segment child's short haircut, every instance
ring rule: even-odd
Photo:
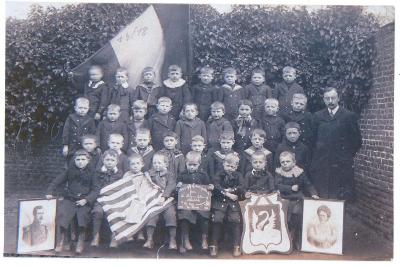
[[[78,105],[78,103],[83,103],[81,104],[86,103],[89,105],[89,99],[88,99],[84,97],[80,97],[75,100],[75,105]]]
[[[264,153],[261,151],[255,151],[251,156],[252,161],[254,157],[255,158],[259,158],[262,157],[264,161],[265,159],[266,161],[266,157],[265,153]]]
[[[89,159],[90,161],[91,157],[90,154],[85,150],[84,149],[81,149],[77,150],[74,154],[74,159],[79,156],[86,156],[88,160]]]
[[[158,100],[158,104],[163,103],[168,103],[172,105],[172,100],[168,97],[160,97]]]
[[[127,77],[128,75],[128,70],[126,68],[120,67],[119,69],[118,67],[115,73],[124,73]]]
[[[178,141],[179,139],[178,135],[174,132],[172,131],[167,131],[163,136],[163,140],[167,137],[172,137],[176,140]]]
[[[115,158],[118,160],[119,157],[118,152],[112,149],[109,149],[105,151],[103,155],[103,161],[105,157],[108,156]]]
[[[108,140],[109,141],[112,139],[116,139],[114,138],[120,139],[123,143],[124,139],[124,138],[121,134],[113,133],[114,134],[110,134]]]
[[[188,152],[185,158],[186,160],[186,162],[194,162],[192,161],[199,163],[201,162],[201,154],[197,152],[193,151],[189,151],[191,152]]]
[[[223,140],[234,140],[232,141],[236,140],[234,138],[234,132],[232,131],[223,131],[220,136],[220,141]]]
[[[233,153],[230,153],[226,155],[223,161],[224,162],[229,162],[227,163],[238,165],[240,160],[239,156],[237,154]]]
[[[150,138],[151,134],[150,129],[141,127],[137,129],[136,132],[136,136],[139,135],[148,135]]]
[[[155,71],[153,67],[145,67],[142,71],[142,76],[146,73],[151,72],[155,75],[154,76],[156,75],[155,72]]]
[[[273,104],[272,103],[278,106],[279,108],[279,101],[275,98],[268,98],[265,100],[265,104],[269,103]]]
[[[134,160],[139,159],[142,163],[143,165],[144,163],[142,156],[139,154],[135,154],[137,153],[133,154],[130,156],[128,158],[129,163],[130,163]]]
[[[147,110],[147,103],[143,100],[138,100],[134,101],[132,108],[134,110],[143,109]]]
[[[213,75],[214,71],[214,69],[208,66],[203,66],[205,67],[200,68],[200,74],[209,74]]]
[[[261,74],[264,78],[265,76],[265,71],[259,68],[254,68],[256,69],[253,69],[251,76],[253,76],[255,74]]]
[[[120,108],[121,109],[119,105],[115,104],[111,104],[107,107],[107,111],[112,111],[110,110],[120,112]]]
[[[282,72],[284,73],[288,73],[288,72],[292,73],[293,71],[296,75],[296,69],[295,68],[290,66],[287,66],[283,68]]]
[[[156,157],[161,157],[165,160],[164,161],[168,167],[169,161],[169,160],[166,154],[163,153],[159,151],[157,152],[153,155],[153,159]]]
[[[88,135],[84,135],[81,137],[81,141],[83,144],[85,140],[93,140],[97,145],[98,143],[98,139],[96,135],[90,134],[86,134]]]
[[[195,136],[191,139],[192,143],[195,142],[202,142],[204,145],[205,141],[204,139],[201,135],[197,135]]]
[[[225,68],[223,71],[223,76],[224,76],[228,74],[232,74],[237,75],[237,73],[236,69],[235,69],[232,67],[227,67],[229,68]]]
[[[266,139],[266,133],[263,129],[257,128],[255,129],[251,132],[251,139],[254,135],[258,135],[263,138]]]
[[[253,105],[251,101],[247,99],[242,99],[244,100],[240,100],[239,103],[239,107],[243,105],[248,106],[252,109],[253,109]]]
[[[168,68],[168,72],[176,71],[180,71],[178,72],[182,73],[182,68],[180,66],[176,65],[170,65]]]
[[[224,104],[218,101],[214,102],[211,105],[211,110],[217,110],[222,109],[223,111],[224,112],[225,112],[225,108]]]
[[[289,157],[287,156],[291,157],[294,162],[295,162],[295,154],[291,152],[287,151],[283,151],[279,156],[279,160],[280,159],[283,157]]]
[[[198,112],[198,108],[197,104],[193,103],[188,103],[184,104],[184,105],[182,110],[185,111],[187,107],[192,106],[196,109],[197,113]]]
[[[296,129],[299,131],[300,131],[300,125],[296,122],[289,122],[285,124],[285,132],[289,129],[295,128]]]
[[[323,90],[323,94],[328,93],[326,92],[334,91],[338,94],[339,94],[338,90],[334,87],[325,87],[321,90]]]
[[[99,65],[93,65],[89,67],[88,72],[90,72],[92,70],[98,70],[102,73],[100,74],[103,74],[103,70],[101,66]]]
[[[295,93],[294,95],[293,93],[292,101],[296,99],[300,99],[305,101],[305,103],[307,103],[307,99],[308,100],[306,95],[302,93]]]

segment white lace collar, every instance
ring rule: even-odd
[[[276,173],[282,176],[289,178],[295,177],[299,177],[303,172],[303,169],[299,167],[297,165],[294,167],[289,171],[285,171],[280,167],[275,170]]]
[[[164,85],[170,88],[176,88],[181,86],[185,84],[187,82],[183,79],[181,77],[178,81],[174,82],[169,79],[163,81]]]

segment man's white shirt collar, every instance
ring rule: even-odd
[[[339,108],[339,105],[333,109],[331,109],[327,108],[329,109],[329,113],[335,115]]]

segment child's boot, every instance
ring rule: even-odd
[[[240,256],[241,254],[240,246],[234,246],[233,249],[233,256],[236,257]]]
[[[177,249],[176,236],[176,227],[169,227],[169,249],[175,249],[173,250]]]
[[[208,248],[208,235],[206,234],[202,234],[202,243],[201,245],[203,250],[209,249]]]
[[[189,222],[185,220],[183,220],[182,223],[182,246],[187,250],[192,250],[193,248],[190,242],[189,235]]]
[[[154,229],[155,231],[154,227],[150,227],[150,226],[146,228],[147,236],[147,240],[143,246],[145,248],[153,249],[152,248],[154,247],[154,243],[153,239]]]
[[[78,239],[75,252],[78,254],[81,254],[83,252],[85,243],[85,232],[86,231],[83,230],[79,231]]]
[[[93,239],[91,243],[91,246],[96,247],[100,246],[99,245],[100,236],[99,233],[95,233]]]

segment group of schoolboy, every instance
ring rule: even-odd
[[[63,131],[63,153],[67,160],[65,172],[50,183],[45,197],[52,198],[58,185],[65,184],[65,192],[57,212],[57,224],[60,232],[56,248],[57,253],[68,248],[68,229],[75,222],[77,229],[76,253],[83,253],[86,233],[91,226],[92,236],[91,246],[98,247],[104,214],[101,205],[96,200],[101,189],[126,175],[134,177],[136,186],[146,179],[160,188],[163,193],[160,202],[175,197],[182,184],[201,184],[213,193],[211,211],[177,210],[175,204],[150,220],[144,228],[133,239],[146,241],[143,246],[150,249],[154,247],[154,234],[157,224],[162,221],[168,236],[168,249],[178,249],[182,253],[193,249],[189,236],[190,228],[199,227],[201,235],[201,248],[210,250],[210,255],[217,256],[222,233],[230,229],[234,256],[241,255],[240,243],[242,218],[239,202],[256,194],[277,191],[288,205],[288,225],[294,239],[299,230],[301,211],[301,199],[305,196],[318,197],[317,193],[307,177],[311,155],[310,146],[312,142],[311,115],[306,109],[307,99],[301,86],[296,83],[296,70],[290,66],[283,69],[283,81],[272,88],[265,84],[265,72],[258,68],[252,72],[251,83],[244,87],[236,83],[237,73],[233,67],[223,70],[224,85],[218,87],[213,85],[214,71],[211,67],[202,67],[199,75],[200,83],[190,87],[182,77],[182,69],[176,65],[170,65],[167,78],[160,87],[155,82],[155,70],[147,66],[142,73],[142,82],[134,89],[128,82],[128,73],[126,69],[117,69],[115,77],[116,84],[109,86],[102,80],[103,72],[100,66],[91,66],[89,70],[89,81],[84,85],[83,96],[75,100],[74,113],[68,116]],[[117,247],[115,236],[111,236],[110,247]],[[176,240],[178,224],[181,240],[178,245]]]

